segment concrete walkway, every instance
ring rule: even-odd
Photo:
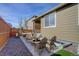
[[[39,52],[37,50],[31,43],[31,42],[28,41],[28,40],[21,36],[20,38],[24,43],[27,48],[32,54],[34,56],[39,56]],[[50,53],[46,50],[48,49],[44,49],[41,54],[40,56],[50,56]]]
[[[14,37],[10,38],[8,42],[4,48],[0,51],[0,56],[32,56],[32,55],[27,48],[27,46],[26,48],[24,44],[20,39],[20,38],[19,38]]]

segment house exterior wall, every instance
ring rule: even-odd
[[[33,24],[32,20],[29,20],[27,23],[27,28],[29,29],[33,29]]]
[[[27,20],[26,21],[25,23],[26,29],[32,29],[33,31],[33,19],[34,19],[38,16],[34,16],[29,19]]]
[[[78,4],[78,26],[79,24],[79,2]]]
[[[78,27],[79,25],[79,2],[78,4]],[[77,51],[78,49],[77,54],[79,54],[79,45],[78,43],[78,47]]]
[[[41,25],[40,23],[35,23],[34,28],[34,32],[39,33],[40,33],[40,28],[41,30],[40,26],[41,28],[40,24]]]
[[[56,27],[46,28],[44,28],[44,18],[41,18],[41,32],[43,35],[44,36],[48,38],[50,38],[54,36],[54,35],[57,36],[57,39],[66,40],[70,41],[74,41],[78,42],[79,40],[79,31],[78,18],[78,4],[71,6],[70,7],[61,9],[56,11]]]
[[[30,19],[25,22],[26,29],[23,31],[27,33],[28,32],[33,32],[35,27],[34,24],[35,24],[33,20],[34,19],[38,16],[34,16],[30,18]]]
[[[10,35],[10,26],[4,21],[2,21],[4,20],[0,18],[0,48],[2,48],[4,46],[8,39]]]

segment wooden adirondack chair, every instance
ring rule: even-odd
[[[48,47],[49,51],[52,49],[54,49],[54,45],[56,47],[55,43],[56,41],[56,36],[55,36],[51,38],[47,44],[47,49]]]
[[[39,56],[43,51],[45,47],[46,49],[46,44],[48,39],[45,37],[40,41],[40,42],[35,45],[36,48],[39,53]]]

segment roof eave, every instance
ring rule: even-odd
[[[68,4],[69,3],[63,3],[54,8],[50,10],[49,10],[43,14],[34,19],[33,21],[46,15],[49,13],[54,11],[60,8],[61,7],[62,7]]]

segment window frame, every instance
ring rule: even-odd
[[[52,26],[48,25],[50,26],[45,26],[45,17],[44,20],[44,28],[52,28],[56,27],[56,12],[57,11],[53,12],[55,15],[55,25],[51,25]],[[50,24],[50,20],[49,20],[49,24]],[[48,15],[50,15],[49,13]],[[50,19],[50,17],[48,18]]]

